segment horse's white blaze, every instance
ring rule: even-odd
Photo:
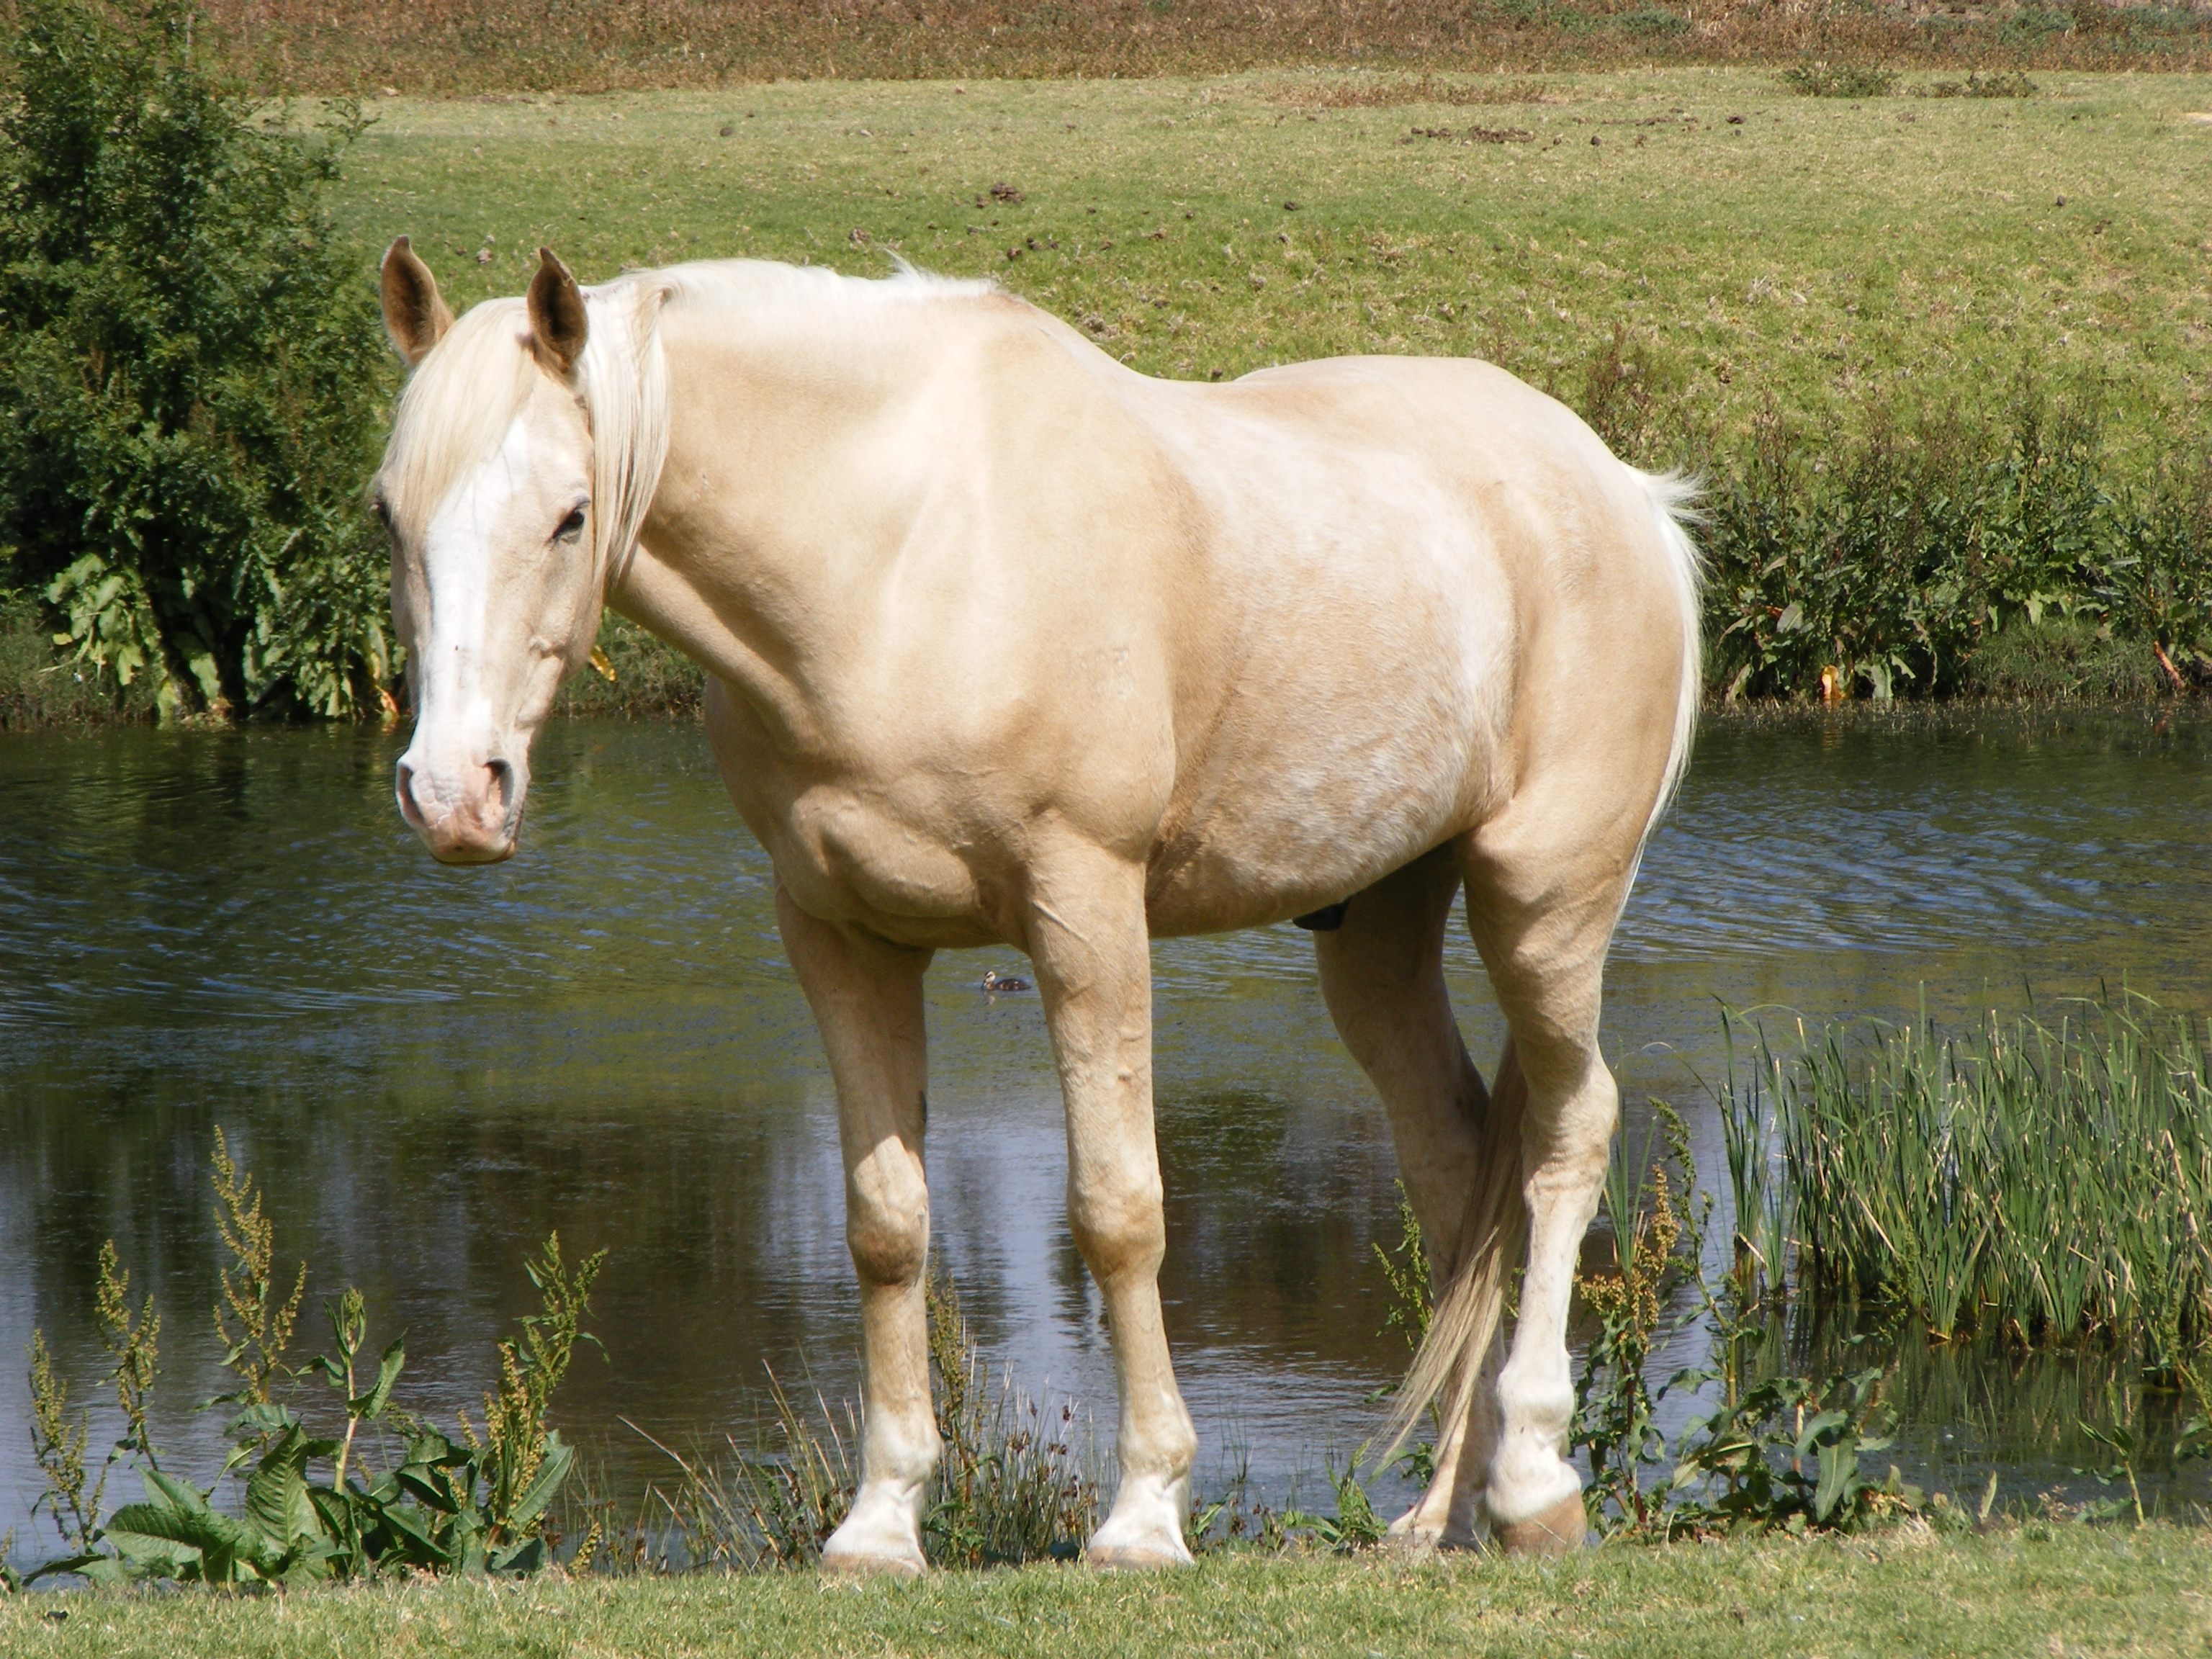
[[[581,663],[603,595],[706,666],[707,727],[730,794],[775,862],[779,925],[836,1079],[866,1359],[861,1488],[824,1558],[837,1565],[919,1571],[919,1510],[937,1455],[921,1283],[928,1248],[922,974],[934,948],[1003,941],[1030,954],[1066,1102],[1068,1224],[1105,1299],[1120,1395],[1120,1490],[1090,1553],[1107,1565],[1180,1562],[1195,1437],[1170,1365],[1156,1281],[1165,1240],[1152,1123],[1149,935],[1263,925],[1341,903],[1340,927],[1315,934],[1323,994],[1338,1030],[1376,1085],[1441,1282],[1437,1318],[1399,1402],[1404,1422],[1442,1396],[1437,1481],[1398,1529],[1416,1538],[1548,1549],[1581,1536],[1564,1329],[1577,1245],[1597,1203],[1618,1095],[1596,1047],[1601,964],[1644,843],[1686,757],[1698,694],[1698,572],[1676,484],[1622,466],[1569,410],[1484,363],[1364,358],[1284,367],[1216,387],[1154,382],[1126,370],[1070,328],[988,287],[736,264],[642,273],[580,296],[550,255],[530,301],[480,306],[428,352],[404,397],[382,479],[395,522],[395,592],[415,617],[421,711],[402,807],[448,809],[441,856],[503,856],[522,803],[527,744],[562,668]],[[1443,930],[1458,891],[1512,1038],[1490,1088],[1465,1054],[1441,976]],[[419,342],[435,287],[399,250],[394,338]],[[595,498],[587,556],[565,564],[547,528],[586,483]],[[1499,1334],[1504,1287],[1525,1261],[1516,1327]]]
[[[428,617],[418,619],[415,669],[417,720],[411,743],[398,768],[395,791],[404,814],[444,857],[501,857],[511,851],[526,775],[526,744],[497,706],[488,634],[494,566],[519,499],[529,491],[538,470],[538,445],[529,422],[518,412],[491,455],[464,472],[431,517],[422,539],[422,590]]]

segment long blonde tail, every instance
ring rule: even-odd
[[[1387,1464],[1401,1450],[1430,1403],[1442,1397],[1440,1417],[1448,1426],[1462,1413],[1501,1320],[1505,1289],[1511,1273],[1525,1254],[1528,1219],[1522,1179],[1522,1136],[1528,1089],[1510,1037],[1504,1048],[1479,1134],[1481,1172],[1462,1227],[1456,1253],[1425,1336],[1397,1395],[1386,1429],[1390,1440],[1376,1467]]]

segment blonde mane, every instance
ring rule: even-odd
[[[884,302],[986,295],[1000,291],[991,281],[939,278],[904,265],[887,279],[854,278],[825,268],[726,259],[628,273],[611,283],[583,289],[590,328],[576,378],[592,441],[593,556],[602,582],[620,581],[659,482],[670,438],[666,373],[657,329],[665,307],[715,308],[797,303],[848,313],[857,324]],[[382,477],[392,495],[425,513],[434,510],[465,470],[494,451],[543,372],[532,350],[525,301],[505,297],[479,303],[460,318],[410,378],[399,402]]]

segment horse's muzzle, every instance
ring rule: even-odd
[[[395,793],[402,816],[441,864],[478,865],[503,861],[514,853],[518,780],[514,768],[503,758],[430,768],[419,764],[410,756],[398,762]]]

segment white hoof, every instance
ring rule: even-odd
[[[1386,1536],[1395,1547],[1410,1549],[1423,1549],[1433,1547],[1442,1540],[1444,1531],[1443,1523],[1427,1512],[1427,1505],[1425,1498],[1389,1524]]]
[[[852,1510],[824,1545],[821,1562],[822,1570],[832,1573],[917,1577],[927,1570],[919,1537],[920,1486],[908,1491],[908,1483],[886,1481],[864,1486],[855,1498]]]
[[[1188,1506],[1187,1476],[1168,1480],[1151,1475],[1124,1478],[1109,1517],[1091,1538],[1084,1559],[1091,1567],[1115,1571],[1141,1571],[1192,1565],[1193,1559],[1184,1536],[1183,1524]]]
[[[1494,1528],[1553,1513],[1565,1499],[1579,1497],[1583,1486],[1578,1474],[1559,1453],[1559,1437],[1529,1435],[1510,1436],[1492,1468],[1485,1500],[1488,1518]]]

